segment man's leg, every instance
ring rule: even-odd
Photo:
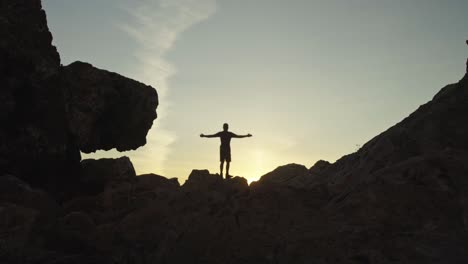
[[[220,166],[220,175],[223,176],[223,171],[224,161],[221,161]]]
[[[231,162],[227,161],[226,166],[226,179],[229,179],[230,177],[229,173],[230,163]]]

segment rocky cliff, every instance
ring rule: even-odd
[[[88,64],[79,62],[63,67],[53,46],[40,1],[12,0],[0,2],[0,57],[1,106],[0,151],[0,263],[243,263],[468,263],[468,100],[468,75],[457,83],[445,87],[431,100],[402,121],[376,137],[355,153],[346,156],[334,163],[320,161],[310,168],[296,164],[281,166],[250,185],[241,176],[226,180],[205,170],[194,170],[182,186],[177,180],[152,174],[137,176],[129,158],[80,161],[79,151],[88,152],[103,149],[129,150],[145,144],[145,136],[156,115],[157,95],[153,88],[113,73],[97,69]],[[58,190],[70,190],[71,186],[80,187],[66,195],[57,195]]]
[[[52,44],[52,36],[48,29],[45,12],[41,8],[41,0],[27,0],[13,1],[8,0],[0,2],[0,82],[2,86],[0,93],[0,140],[0,173],[16,175],[33,185],[41,187],[55,193],[66,192],[78,183],[80,167],[80,151],[88,153],[98,150],[108,150],[114,148],[121,151],[135,149],[146,143],[146,135],[156,117],[156,108],[158,104],[158,95],[153,88],[116,74],[95,68],[88,64],[77,62],[65,67],[61,66],[59,54]]]

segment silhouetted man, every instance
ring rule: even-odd
[[[229,131],[228,132],[229,126],[226,122],[223,126],[223,131],[217,133],[212,135],[207,135],[201,134],[200,137],[212,138],[219,137],[221,141],[220,150],[220,175],[223,176],[223,173],[224,161],[226,161],[226,179],[232,178],[229,174],[229,169],[231,160],[231,156],[230,145],[231,138],[242,138],[249,137],[253,136],[251,134],[243,135],[236,135],[236,134]]]

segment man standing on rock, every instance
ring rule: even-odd
[[[217,133],[212,135],[207,135],[201,134],[200,137],[213,138],[219,137],[221,141],[220,150],[220,175],[223,176],[223,173],[224,161],[226,161],[226,179],[232,178],[229,174],[229,169],[231,160],[231,156],[230,145],[231,138],[242,138],[249,137],[253,136],[251,134],[243,135],[236,135],[236,134],[229,131],[228,132],[229,126],[226,122],[223,126],[223,131]]]

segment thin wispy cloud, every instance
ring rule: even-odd
[[[171,145],[176,139],[176,135],[172,132],[165,128],[165,120],[170,112],[170,98],[168,94],[170,90],[169,80],[177,71],[176,67],[165,57],[171,50],[182,33],[199,22],[207,19],[216,12],[216,0],[144,0],[139,2],[137,7],[125,8],[132,18],[132,23],[120,25],[121,29],[137,42],[138,48],[133,55],[137,60],[137,65],[132,76],[138,80],[155,87],[158,92],[160,104],[158,108],[158,117],[147,137],[148,142],[143,151],[139,151],[132,158],[139,173],[153,172],[164,173],[164,163],[171,149]]]

